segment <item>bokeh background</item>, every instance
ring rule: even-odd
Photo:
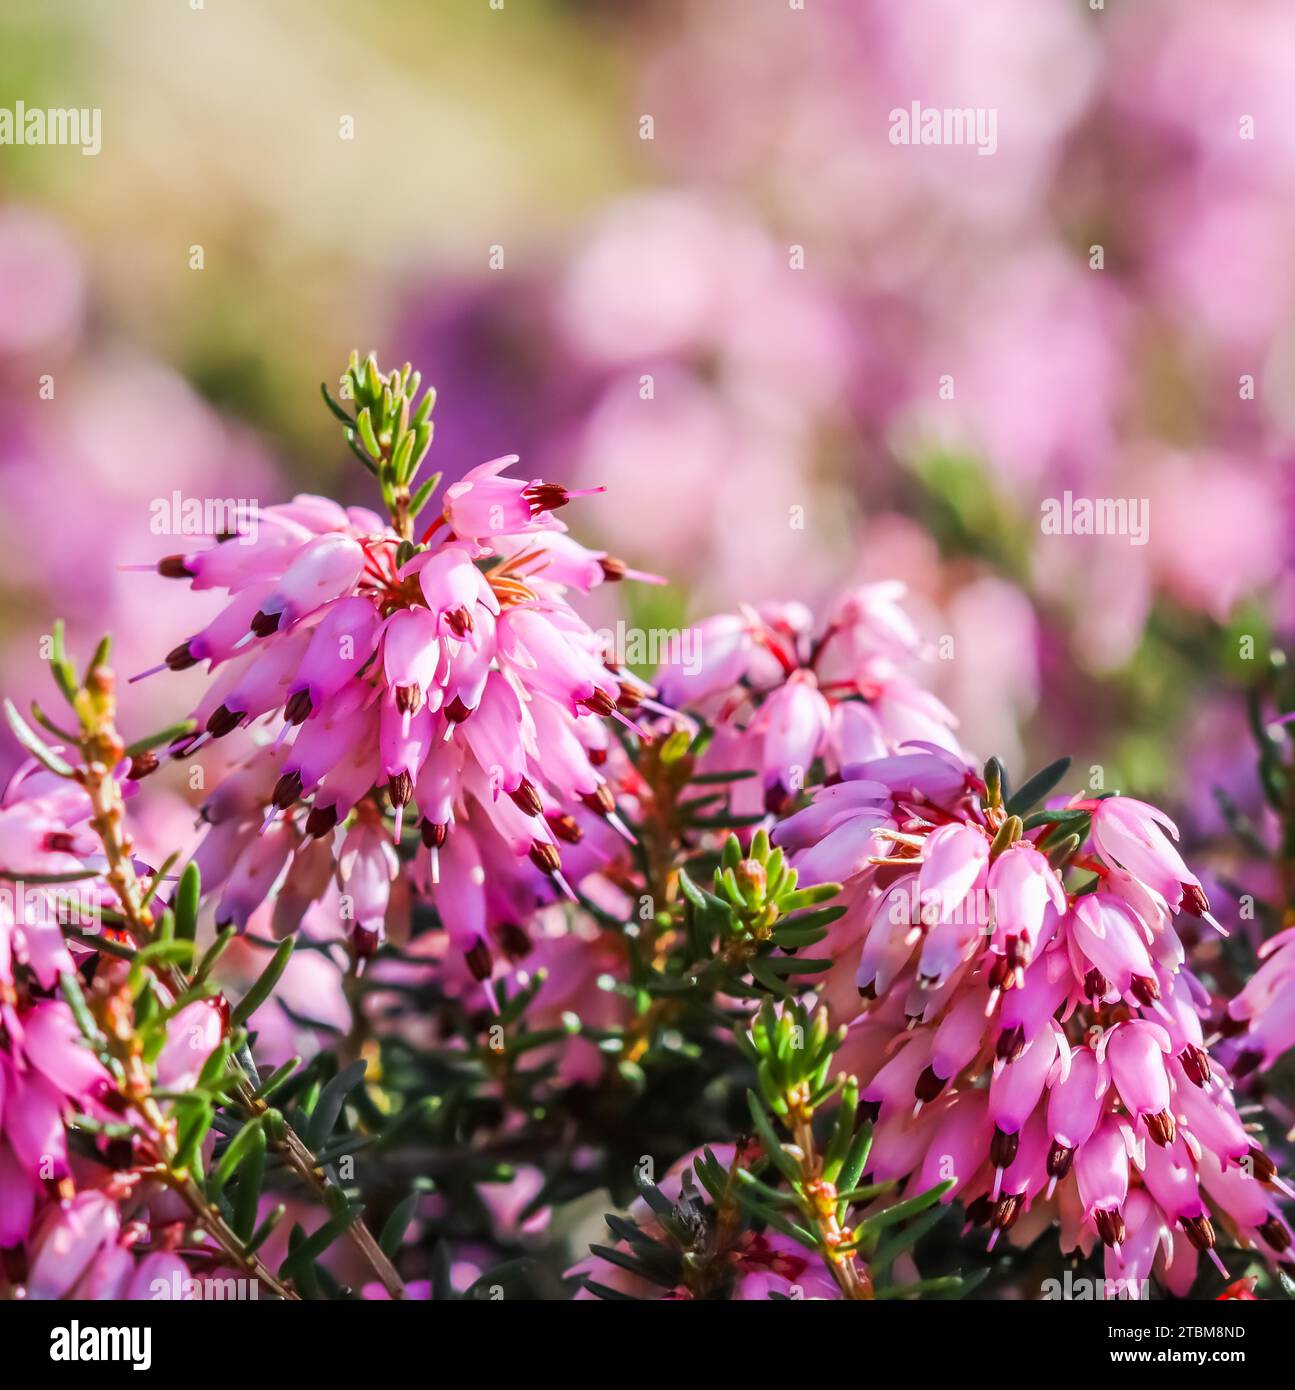
[[[432,463],[452,478],[480,460],[516,451],[528,474],[609,490],[567,513],[579,535],[675,582],[617,596],[654,626],[776,596],[818,603],[859,578],[901,577],[926,635],[947,641],[931,679],[962,720],[965,745],[1020,772],[1065,751],[1105,769],[1105,786],[1160,797],[1208,834],[1216,783],[1245,804],[1255,793],[1240,689],[1295,613],[1291,428],[1295,420],[1295,132],[1290,102],[1295,6],[1273,0],[975,0],[371,0],[363,5],[300,0],[44,0],[0,10],[0,105],[101,107],[103,149],[0,147],[0,661],[6,690],[25,697],[44,685],[38,641],[61,612],[79,645],[111,626],[124,670],[152,665],[193,623],[190,595],[118,568],[180,547],[150,531],[150,502],[167,495],[277,498],[299,488],[364,498],[367,489],[318,396],[353,346],[416,364],[439,389]],[[891,145],[889,112],[912,104],[996,110],[998,151]],[[1064,492],[1147,501],[1148,541],[1042,534],[1040,505]],[[170,721],[186,708],[181,678],[134,686],[132,727]]]

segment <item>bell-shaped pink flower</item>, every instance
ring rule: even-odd
[[[294,841],[291,827],[283,823],[270,825],[261,835],[255,835],[239,856],[226,882],[215,914],[218,927],[233,925],[240,931],[244,930],[253,912],[266,900],[286,866]]]
[[[211,670],[238,654],[243,645],[251,622],[273,591],[273,583],[267,580],[236,593],[209,624],[172,650],[161,665],[132,678],[132,682],[163,669],[185,670],[205,660]]]
[[[873,1118],[885,1117],[898,1108],[908,1115],[914,1108],[914,1099],[919,1079],[929,1064],[931,1052],[931,1036],[928,1032],[912,1036],[860,1091],[861,1109]]]
[[[526,779],[528,749],[534,749],[533,727],[529,713],[525,712],[512,684],[500,672],[492,672],[487,678],[480,703],[472,718],[462,725],[462,736],[496,794],[503,792],[513,796],[525,783],[534,805],[527,806],[531,814],[537,814],[541,808],[536,794]]]
[[[1019,984],[1003,994],[999,1016],[1001,1028],[996,1047],[996,1055],[1003,1060],[1014,1060],[1023,1048],[1047,1026],[1070,995],[1075,984],[1063,951],[1053,951],[1038,956],[1023,973]]]
[[[60,1000],[45,1000],[37,1002],[23,1014],[21,1049],[25,1060],[59,1091],[69,1097],[83,1101],[96,1096],[109,1086],[110,1079],[103,1065],[86,1045],[69,1007]]]
[[[290,867],[274,900],[272,923],[272,932],[276,939],[281,939],[297,931],[306,913],[323,895],[334,877],[335,868],[332,847],[327,839],[310,837],[294,850]]]
[[[311,792],[357,748],[361,748],[373,729],[374,711],[357,703],[357,698],[365,694],[363,688],[352,686],[328,700],[302,726],[294,742],[279,758],[280,775],[274,785],[270,798],[274,806],[285,810],[302,796]]]
[[[968,769],[962,761],[943,749],[915,749],[847,767],[846,775],[879,783],[887,787],[893,796],[944,805],[953,800],[967,788]]]
[[[37,1238],[32,1255],[26,1286],[29,1297],[44,1300],[65,1298],[73,1293],[104,1247],[115,1243],[120,1229],[120,1217],[116,1203],[100,1191],[86,1191],[63,1203],[51,1214]]]
[[[564,708],[543,694],[537,694],[529,701],[528,709],[534,733],[535,752],[531,755],[548,781],[564,799],[577,800],[595,794],[604,781],[596,771],[579,733],[582,722],[591,721],[591,716],[574,717]]]
[[[1058,1055],[1058,1040],[1055,1028],[1046,1028],[1011,1062],[997,1064],[990,1081],[988,1111],[989,1117],[995,1128],[994,1142],[991,1147],[991,1159],[998,1170],[1005,1169],[1015,1157],[1021,1129],[1039,1101]]]
[[[960,911],[968,894],[981,883],[988,863],[989,842],[980,830],[971,825],[951,824],[937,828],[926,838],[919,875],[919,890],[924,913],[929,903],[938,921],[948,920]]]
[[[229,684],[216,684],[195,710],[194,718],[214,738],[224,737],[238,727],[282,706],[287,699],[290,686],[309,643],[310,633],[299,629],[254,654],[246,664],[239,663],[228,668]]]
[[[1153,1146],[1146,1151],[1143,1179],[1152,1196],[1170,1219],[1178,1223],[1195,1249],[1206,1254],[1226,1276],[1226,1271],[1215,1249],[1216,1234],[1206,1206],[1201,1197],[1191,1152],[1180,1135],[1173,1144],[1163,1147]]]
[[[1272,1254],[1284,1264],[1288,1261],[1292,1242],[1292,1233],[1285,1221],[1273,1210],[1262,1184],[1240,1167],[1215,1168],[1205,1163],[1199,1170],[1201,1183],[1215,1203],[1235,1224],[1244,1239],[1251,1241],[1262,1240]]]
[[[1047,1119],[1051,1142],[1047,1172],[1054,1183],[1065,1177],[1071,1168],[1075,1152],[1091,1138],[1107,1106],[1108,1072],[1090,1047],[1078,1047],[1072,1052],[1067,1073],[1051,1087],[1048,1098]]]
[[[296,673],[289,685],[286,714],[291,723],[300,723],[351,682],[354,676],[371,658],[380,626],[377,611],[366,597],[352,596],[335,601],[314,629]]]
[[[493,591],[466,548],[456,545],[447,545],[437,551],[418,556],[405,567],[404,573],[416,572],[424,598],[440,630],[461,639],[474,630],[479,608],[495,616],[499,611],[499,605]]]
[[[1020,841],[998,857],[989,870],[987,885],[994,918],[992,948],[1022,966],[1028,962],[1043,933],[1048,917],[1064,910],[1066,903],[1065,893],[1055,873],[1042,854],[1026,841]]]
[[[489,949],[486,937],[485,872],[474,838],[470,833],[459,831],[450,836],[440,851],[440,874],[433,896],[438,905],[443,905],[443,919],[453,945],[468,957],[470,963],[479,957],[484,947],[487,974],[489,969]]]
[[[1113,1115],[1105,1115],[1091,1136],[1078,1147],[1075,1163],[1076,1181],[1085,1219],[1093,1222],[1104,1244],[1109,1246],[1122,1244],[1126,1231],[1122,1210],[1128,1195],[1130,1156],[1133,1141],[1126,1122]]]
[[[352,921],[354,932],[367,953],[381,941],[390,897],[391,885],[399,871],[399,862],[392,844],[379,824],[362,819],[348,831],[339,855],[338,864],[345,900],[342,909],[344,919]]]
[[[1145,927],[1123,901],[1100,892],[1081,897],[1072,911],[1071,940],[1076,950],[1088,963],[1097,977],[1092,984],[1093,991],[1103,997],[1134,997],[1139,1004],[1150,1004],[1159,999],[1159,987],[1145,941]]]
[[[44,1185],[40,1178],[28,1172],[18,1161],[7,1141],[0,1134],[0,1250],[6,1250],[25,1243],[29,1236],[38,1198],[44,1194]]]
[[[502,470],[519,461],[517,455],[508,455],[475,467],[445,490],[444,515],[452,530],[460,537],[481,540],[497,535],[561,525],[546,514],[567,504],[571,498],[602,492],[603,488],[572,490],[538,480],[528,482],[499,476]]]
[[[1159,1254],[1168,1255],[1172,1248],[1168,1225],[1158,1205],[1141,1188],[1131,1191],[1123,1209],[1126,1230],[1124,1242],[1115,1246],[1107,1246],[1104,1256],[1104,1270],[1108,1283],[1106,1298],[1140,1298]]]
[[[430,692],[437,691],[435,707],[439,705],[442,676],[448,672],[449,660],[448,646],[439,635],[440,621],[430,609],[410,608],[396,611],[387,622],[383,636],[383,660],[386,679],[393,690],[397,707],[406,713],[412,713],[426,703]]]
[[[990,1218],[991,1233],[986,1248],[992,1250],[1001,1234],[1013,1227],[1023,1212],[1028,1211],[1036,1194],[1047,1185],[1046,1157],[1049,1146],[1047,1126],[1042,1110],[1036,1108],[1021,1130],[1015,1155],[1006,1168],[995,1176],[996,1195]]]
[[[519,607],[508,610],[500,617],[498,625],[499,653],[521,678],[578,714],[586,707],[600,714],[612,714],[619,691],[619,684],[593,652],[576,641],[546,614],[537,609]]]
[[[811,673],[798,671],[766,699],[754,726],[763,734],[762,782],[766,792],[766,804],[775,809],[782,805],[790,793],[800,790],[807,783],[811,766],[821,749],[830,723],[830,710]]]
[[[915,942],[921,934],[913,924],[917,880],[915,875],[907,875],[897,881],[877,899],[856,910],[869,922],[857,972],[856,981],[860,995],[869,999],[886,995],[912,954]]]
[[[380,714],[380,755],[382,775],[387,779],[390,798],[397,812],[395,838],[399,840],[403,809],[411,800],[416,779],[434,744],[442,735],[444,724],[425,706],[412,715],[402,712],[392,700],[383,705]]]
[[[983,1166],[992,1131],[986,1108],[986,1094],[982,1091],[967,1091],[958,1093],[944,1111],[938,1126],[932,1135],[918,1174],[916,1191],[926,1190],[952,1178],[955,1185],[939,1199],[947,1205],[960,1194]]]
[[[223,1027],[219,1010],[211,1001],[201,1000],[188,1004],[167,1022],[167,1040],[155,1063],[156,1085],[162,1089],[181,1092],[193,1086],[209,1056],[220,1043]]]
[[[362,723],[363,734],[357,734],[351,747],[325,772],[323,783],[315,795],[313,808],[305,821],[306,834],[322,836],[343,820],[372,788],[380,775],[374,745],[378,737],[379,711],[372,707],[367,713],[367,724]]]
[[[3,1133],[20,1167],[32,1177],[58,1180],[68,1175],[67,1143],[63,1120],[65,1097],[55,1084],[34,1068],[19,1069],[10,1057],[0,1053],[0,1093],[2,1097]]]
[[[1117,796],[1096,801],[1092,813],[1092,839],[1102,855],[1154,889],[1175,909],[1182,902],[1184,887],[1189,885],[1199,888],[1199,880],[1187,868],[1169,837],[1178,838],[1177,828],[1169,817],[1157,809],[1133,798]]]
[[[1176,1087],[1175,1102],[1176,1112],[1191,1135],[1207,1153],[1201,1157],[1202,1170],[1216,1166],[1221,1169],[1250,1159],[1256,1150],[1253,1139],[1244,1127],[1226,1090],[1215,1090],[1181,1083]]]
[[[315,538],[303,547],[276,584],[248,626],[258,637],[289,629],[304,616],[352,589],[364,568],[365,554],[360,544],[349,536],[333,533]]]
[[[1135,1019],[1118,1024],[1103,1037],[1098,1050],[1099,1061],[1104,1057],[1109,1063],[1113,1080],[1125,1107],[1134,1118],[1144,1120],[1148,1133],[1155,1143],[1162,1146],[1173,1143],[1176,1131],[1171,1106],[1170,1086],[1166,1068],[1166,1054],[1170,1051],[1171,1043],[1165,1030],[1148,1021]]]
[[[982,989],[965,991],[949,1008],[935,1031],[930,1064],[931,1085],[938,1082],[937,1091],[977,1057],[985,1043],[985,1018],[988,992]],[[922,1099],[934,1099],[933,1094]]]
[[[697,707],[713,696],[736,685],[746,672],[755,648],[751,622],[742,615],[724,614],[708,618],[687,633],[690,650],[696,653],[697,661],[685,664],[682,658],[662,668],[657,677],[657,684],[663,700],[675,707]]]

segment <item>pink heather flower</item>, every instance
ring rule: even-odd
[[[343,892],[349,900],[346,911],[353,915],[354,930],[363,955],[371,951],[382,937],[391,886],[399,867],[397,855],[384,828],[374,821],[360,820],[346,834],[339,853],[338,866]]]
[[[1118,797],[1069,803],[1092,816],[1071,859],[1089,880],[1072,889],[1039,846],[1050,826],[1034,827],[1012,845],[994,847],[1003,812],[985,804],[983,784],[950,753],[903,748],[854,766],[773,831],[794,864],[842,875],[846,910],[828,941],[851,943],[840,955],[844,970],[855,969],[862,1011],[849,1026],[840,1061],[859,1077],[861,1107],[876,1127],[867,1180],[903,1182],[910,1196],[950,1176],[972,1224],[988,1228],[991,1247],[1028,1214],[1023,1239],[1056,1222],[1066,1248],[1107,1247],[1107,1277],[1142,1280],[1153,1266],[1172,1291],[1187,1288],[1199,1252],[1218,1263],[1213,1209],[1276,1263],[1285,1264],[1291,1235],[1277,1214],[1277,1196],[1287,1188],[1240,1119],[1228,1076],[1207,1054],[1202,1027],[1211,999],[1185,968],[1177,916],[1208,917],[1206,897],[1164,833],[1158,810]],[[1250,1029],[1244,1048],[1276,1045],[1265,1026],[1290,1030],[1292,1008],[1272,1004],[1295,991],[1287,941],[1279,940],[1233,1009],[1234,1028]],[[824,990],[838,1011],[847,1002],[834,966]]]
[[[287,821],[268,826],[260,835],[253,831],[245,836],[242,849],[225,878],[223,889],[216,911],[216,922],[219,927],[234,926],[240,929],[245,928],[252,914],[267,898],[284,873],[297,842]],[[206,882],[209,861],[200,861]]]
[[[223,1032],[223,1024],[218,1006],[209,1001],[197,1001],[187,1005],[172,1017],[167,1025],[167,1040],[154,1065],[155,1082],[160,1089],[181,1092],[193,1086],[212,1052],[219,1045]]]
[[[485,577],[473,561],[472,553],[466,546],[444,545],[440,550],[417,556],[404,567],[403,575],[416,574],[424,601],[440,632],[448,632],[462,640],[475,630],[476,623],[498,615],[500,608],[499,600]]]
[[[1092,832],[1095,845],[1106,860],[1124,869],[1162,897],[1176,910],[1183,900],[1184,890],[1200,886],[1199,881],[1187,868],[1168,836],[1178,840],[1178,830],[1170,818],[1155,808],[1132,798],[1117,796],[1097,801],[1092,812]]]
[[[1021,842],[1001,855],[989,871],[987,885],[994,911],[994,929],[991,943],[993,951],[1022,966],[1027,965],[1035,952],[1051,934],[1056,915],[1065,909],[1065,896],[1057,879],[1044,857],[1026,842]],[[1018,985],[1024,981],[1018,976]]]
[[[1121,1244],[1125,1235],[1122,1209],[1129,1190],[1130,1161],[1135,1155],[1132,1131],[1126,1122],[1108,1112],[1100,1121],[1092,1136],[1079,1147],[1075,1163],[1075,1176],[1085,1218],[1093,1223],[1104,1244],[1109,1246]]]
[[[619,560],[579,547],[551,513],[579,493],[504,476],[505,458],[475,470],[446,490],[443,509],[418,546],[406,545],[376,514],[309,496],[258,510],[256,533],[161,561],[161,573],[229,593],[226,609],[166,658],[173,670],[207,662],[215,677],[193,713],[200,732],[177,743],[177,755],[246,727],[254,748],[211,793],[201,812],[209,827],[197,856],[207,887],[220,890],[217,921],[243,928],[264,903],[275,900],[275,930],[291,931],[336,876],[347,928],[370,949],[381,937],[396,862],[376,816],[385,801],[393,807],[396,843],[412,814],[423,842],[415,878],[434,899],[443,873],[466,893],[467,910],[446,911],[447,924],[483,970],[490,970],[489,916],[470,905],[522,891],[531,908],[567,887],[561,845],[579,841],[591,813],[625,834],[603,766],[607,759],[606,716],[623,720],[645,700],[646,688],[608,662],[601,640],[567,603],[567,583],[582,588],[632,574]],[[484,861],[501,880],[488,896],[475,881]]]
[[[897,605],[903,585],[868,585],[847,595],[816,635],[810,614],[800,605],[780,604],[710,618],[688,631],[677,655],[655,678],[664,702],[703,717],[717,732],[701,763],[705,771],[759,769],[759,785],[736,784],[730,796],[733,811],[744,814],[783,810],[810,778],[810,770],[820,758],[829,778],[846,767],[879,760],[916,741],[959,758],[952,715],[933,697],[919,688],[907,672],[923,654],[910,621]],[[951,782],[960,789],[966,780],[960,767]]]
[[[1090,1047],[1073,1049],[1067,1067],[1050,1088],[1046,1116],[1051,1142],[1047,1163],[1047,1170],[1052,1187],[1070,1171],[1075,1152],[1091,1138],[1103,1116],[1105,1099],[1109,1086],[1109,1074]]]
[[[108,1189],[74,1193],[73,1180],[82,1169],[69,1150],[67,1123],[75,1112],[100,1121],[130,1119],[145,1136],[149,1127],[143,1115],[106,1104],[115,1081],[83,1038],[70,1006],[57,993],[59,975],[73,973],[83,947],[64,945],[61,929],[70,909],[57,896],[72,889],[91,893],[90,909],[116,903],[109,889],[96,880],[58,886],[24,884],[20,876],[102,867],[94,836],[85,833],[91,805],[82,789],[26,764],[13,778],[0,801],[14,889],[0,900],[0,1249],[20,1248],[28,1273],[28,1297],[116,1298],[129,1296],[137,1264],[131,1249],[144,1230],[138,1223],[124,1226],[119,1206],[138,1176],[125,1170],[110,1179]],[[220,1009],[211,1001],[189,1003],[168,1021],[166,1042],[152,1063],[156,1086],[181,1092],[192,1085],[225,1030]],[[103,957],[96,967],[98,976],[125,976],[125,965]]]
[[[991,1160],[996,1170],[1005,1169],[1015,1158],[1022,1128],[1037,1107],[1057,1063],[1059,1028],[1043,1029],[1012,1061],[998,1061],[995,1065],[989,1088],[988,1114],[996,1134],[991,1149]]]
[[[82,1279],[91,1271],[105,1248],[114,1249],[122,1228],[117,1203],[104,1192],[93,1190],[81,1193],[51,1210],[34,1243],[26,1287],[29,1297],[43,1300],[64,1298],[73,1295]]]
[[[693,667],[681,662],[658,673],[657,684],[663,701],[679,707],[698,707],[711,697],[730,691],[746,674],[755,654],[759,621],[736,615],[720,615],[706,619],[691,630],[695,651],[701,654],[701,660]]]
[[[499,476],[503,470],[519,461],[518,455],[509,455],[478,466],[445,490],[444,514],[452,530],[466,539],[481,541],[502,534],[544,529],[553,523],[547,514],[569,502],[572,497],[590,495],[604,490],[600,488],[573,491],[537,480],[527,483]]]
[[[59,974],[74,967],[59,924],[70,910],[61,905],[60,895],[89,898],[89,910],[101,903],[111,906],[114,900],[110,890],[98,879],[52,886],[24,880],[102,867],[99,842],[89,824],[92,811],[89,799],[81,789],[28,760],[15,771],[0,799],[0,870],[11,882],[12,892],[0,896],[0,1002],[6,986],[13,986],[16,967],[30,968],[42,990],[55,988]],[[134,795],[135,785],[126,781],[121,789],[126,797]]]
[[[1112,1292],[1125,1298],[1140,1297],[1142,1286],[1150,1277],[1158,1257],[1168,1259],[1172,1255],[1173,1241],[1169,1226],[1161,1209],[1145,1190],[1138,1188],[1131,1192],[1123,1208],[1125,1239],[1119,1244],[1106,1246],[1104,1253],[1104,1272],[1108,1281],[1113,1281]]]
[[[750,727],[763,735],[761,770],[767,801],[778,807],[785,802],[790,791],[805,786],[812,763],[823,749],[831,718],[831,710],[811,671],[797,670],[766,699]]]
[[[1243,1075],[1258,1068],[1266,1069],[1295,1044],[1295,928],[1287,928],[1267,940],[1260,949],[1261,965],[1227,1007],[1226,1032],[1239,1035],[1231,1045],[1236,1055],[1232,1068],[1234,1075]]]
[[[200,1296],[201,1285],[179,1254],[167,1249],[140,1254],[139,1245],[149,1234],[149,1227],[141,1219],[123,1220],[122,1199],[129,1194],[128,1188],[113,1181],[106,1188],[86,1190],[51,1205],[37,1224],[28,1252],[28,1274],[25,1286],[26,1297],[41,1300],[151,1300],[178,1290],[181,1297]],[[207,1271],[206,1279],[229,1277],[230,1270]],[[158,1213],[141,1213],[157,1220]]]
[[[792,1238],[775,1231],[746,1234],[734,1255],[737,1277],[732,1297],[740,1301],[761,1301],[774,1297],[832,1301],[841,1299],[841,1291],[821,1260]]]
[[[1163,1146],[1172,1143],[1176,1132],[1174,1118],[1170,1108],[1171,1098],[1166,1056],[1171,1051],[1171,1042],[1165,1030],[1148,1021],[1136,1019],[1117,1024],[1104,1035],[1098,1049],[1098,1062],[1107,1057],[1114,1086],[1127,1113],[1136,1120],[1144,1121],[1146,1130],[1155,1143]]]
[[[426,830],[412,870],[415,888],[436,907],[456,950],[463,952],[470,974],[478,981],[488,979],[491,959],[499,955],[512,962],[527,958],[534,944],[519,924],[535,921],[536,911],[553,900],[553,865],[561,848],[564,870],[569,866],[577,879],[602,869],[625,848],[600,811],[581,805],[572,813],[548,811],[539,819],[528,817],[506,796],[495,799],[481,776],[467,791],[439,845]]]
[[[44,1194],[43,1184],[31,1176],[19,1162],[8,1142],[0,1139],[0,1250],[9,1249],[23,1244],[27,1239],[38,1203]]]
[[[968,825],[949,824],[935,829],[924,842],[919,873],[919,889],[924,912],[929,904],[936,914],[932,920],[937,924],[945,922],[983,880],[988,866],[989,846],[985,836],[978,828]]]
[[[1146,926],[1122,901],[1098,892],[1079,901],[1074,907],[1070,937],[1072,960],[1077,970],[1084,971],[1084,990],[1092,999],[1114,1002],[1125,997],[1130,1003],[1151,1004],[1158,996],[1159,986],[1144,935]]]
[[[411,608],[396,611],[387,622],[383,647],[384,672],[396,706],[407,717],[425,706],[430,697],[435,699],[437,709],[443,694],[443,680],[451,653],[448,644],[442,644],[439,634],[440,624],[437,615],[429,609]]]

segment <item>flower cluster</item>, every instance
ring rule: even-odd
[[[491,938],[559,891],[569,893],[562,852],[598,823],[628,837],[606,777],[609,716],[627,723],[649,693],[643,684],[610,663],[600,638],[573,609],[567,595],[634,574],[619,560],[576,543],[553,513],[575,496],[556,484],[506,477],[512,456],[481,465],[444,490],[440,512],[416,542],[395,526],[411,526],[419,504],[394,511],[391,525],[373,512],[307,496],[257,510],[247,532],[159,562],[159,573],[228,594],[228,603],[210,623],[167,654],[165,666],[178,670],[205,662],[215,678],[193,712],[194,730],[172,750],[182,756],[240,729],[251,730],[255,748],[203,805],[209,832],[198,855],[206,885],[223,887],[216,920],[240,927],[278,889],[278,929],[288,931],[336,879],[357,954],[368,955],[381,939],[405,821],[416,814],[419,839],[412,880],[430,898],[479,980],[492,973]],[[407,370],[392,374],[391,385],[413,395]]]
[[[1007,797],[996,760],[981,778],[947,752],[918,751],[854,764],[774,833],[807,879],[840,878],[850,906],[836,937],[865,1004],[840,1053],[860,1078],[862,1104],[877,1124],[869,1171],[873,1181],[911,1180],[918,1192],[951,1178],[944,1200],[961,1199],[973,1224],[1030,1238],[1055,1221],[1067,1250],[1105,1245],[1107,1277],[1140,1284],[1156,1267],[1176,1293],[1190,1288],[1200,1251],[1219,1264],[1212,1210],[1224,1215],[1239,1239],[1285,1264],[1291,1233],[1277,1212],[1276,1168],[1239,1119],[1229,1075],[1207,1051],[1202,1028],[1210,997],[1188,968],[1176,924],[1183,914],[1212,923],[1204,892],[1173,844],[1178,832],[1163,812],[1125,796],[1076,797],[1025,815],[1065,772],[1062,763]]]
[[[1223,1028],[1236,1055],[1232,1067],[1233,1075],[1241,1076],[1258,1069],[1266,1070],[1295,1045],[1295,928],[1287,928],[1263,943],[1259,950],[1261,964],[1236,997],[1228,1002]]]
[[[689,664],[676,660],[656,677],[660,697],[669,704],[695,712],[716,727],[703,767],[708,771],[759,769],[759,785],[734,792],[734,809],[754,814],[785,811],[811,782],[816,763],[829,775],[850,764],[885,755],[904,743],[917,740],[956,751],[955,717],[908,673],[924,652],[923,643],[900,602],[906,590],[902,582],[891,581],[861,586],[845,596],[817,634],[809,611],[799,603],[771,604],[705,619],[691,634],[702,660]]]
[[[91,942],[118,901],[102,878],[103,854],[91,828],[92,806],[85,790],[32,762],[20,766],[0,799],[0,1172],[0,1250],[8,1251],[28,1297],[149,1298],[156,1281],[190,1280],[191,1269],[175,1250],[185,1241],[185,1211],[153,1188],[143,1173],[158,1161],[158,1147],[170,1122],[150,1100],[155,1089],[176,1092],[192,1087],[226,1027],[218,1002],[196,999],[173,1009],[146,1056],[127,1056],[123,1065],[106,1047],[100,1056],[86,1042],[87,1013],[79,1020],[67,995],[85,1008],[77,979],[89,978],[99,1013],[118,1041],[129,1044],[134,1036],[133,983],[123,962],[64,939],[64,928],[82,926]],[[72,1133],[93,1146],[97,1164],[77,1155]]]
[[[487,1257],[540,1240],[559,1203],[606,1190],[626,1214],[572,1271],[585,1298],[866,1300],[966,1293],[991,1267],[935,1273],[920,1243],[955,1199],[1000,1268],[1047,1230],[1125,1290],[1191,1291],[1204,1256],[1226,1275],[1231,1240],[1295,1274],[1280,1194],[1291,1195],[1234,1085],[1292,1042],[1292,935],[1274,936],[1212,1037],[1229,971],[1203,885],[1179,853],[1177,827],[1156,806],[1098,789],[1061,796],[1064,758],[1012,790],[998,758],[978,767],[961,748],[952,715],[916,679],[926,649],[892,582],[855,588],[818,628],[801,605],[770,605],[702,622],[651,686],[625,671],[571,596],[638,573],[572,539],[556,514],[576,493],[507,475],[513,457],[480,466],[442,491],[431,522],[418,522],[439,482],[413,483],[432,431],[416,374],[352,361],[337,405],[351,448],[377,479],[387,515],[310,496],[247,511],[233,532],[159,562],[160,574],[223,595],[223,607],[154,668],[211,673],[190,720],[129,744],[120,734],[107,638],[79,676],[56,624],[49,662],[67,714],[3,712],[27,756],[0,803],[0,1285],[28,1297],[176,1297],[224,1274],[277,1297],[480,1297],[505,1275]],[[200,806],[200,843],[151,867],[139,861],[125,810],[165,749],[184,759],[216,744],[221,772]],[[428,1178],[393,1200],[384,1159],[402,1145]],[[280,984],[296,951],[320,987],[308,1002]],[[273,1240],[290,1202],[304,1215]],[[246,928],[262,912],[278,942]],[[556,1288],[552,1262],[531,1287]]]

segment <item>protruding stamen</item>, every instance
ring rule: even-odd
[[[211,715],[208,719],[205,727],[207,732],[214,738],[224,737],[237,728],[243,721],[244,713],[231,710],[222,703]]]
[[[560,870],[561,858],[556,846],[548,842],[536,840],[532,842],[529,852],[529,857],[532,863],[543,872],[550,875],[556,874]]]
[[[525,814],[532,816],[540,816],[543,812],[543,804],[535,787],[524,777],[517,788],[508,794],[512,801]]]

